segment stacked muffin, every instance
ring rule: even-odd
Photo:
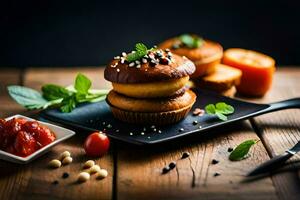
[[[195,72],[191,76],[191,78],[195,78],[210,74],[215,73],[216,65],[220,63],[223,55],[223,49],[221,45],[215,42],[209,40],[205,40],[198,36],[193,34],[185,34],[177,37],[171,38],[163,42],[158,46],[163,49],[169,48],[173,53],[178,55],[185,56],[189,59],[195,64],[196,68]]]
[[[168,124],[177,122],[185,117],[196,100],[196,96],[192,91],[185,87],[186,84],[189,80],[189,76],[195,72],[195,65],[187,58],[173,54],[167,49],[163,50],[154,48],[149,49],[144,45],[139,42],[136,46],[136,50],[128,54],[124,53],[120,56],[116,56],[107,66],[104,73],[105,79],[112,82],[113,90],[111,90],[107,97],[107,101],[111,108],[113,115],[119,120],[131,123],[153,124],[158,125]]]
[[[228,66],[220,64],[223,54],[223,49],[221,45],[215,42],[209,40],[205,40],[198,36],[194,35],[185,34],[180,36],[169,39],[163,42],[159,46],[162,48],[169,48],[172,52],[182,56],[185,56],[194,62],[197,70],[190,76],[195,84],[194,85],[200,88],[214,91],[222,95],[232,97],[236,92],[235,86],[239,85],[242,74],[241,70]]]

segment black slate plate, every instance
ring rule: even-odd
[[[151,127],[151,125],[135,125],[122,122],[114,118],[109,108],[108,104],[104,101],[91,104],[83,104],[70,113],[62,113],[56,109],[52,109],[46,110],[40,113],[41,116],[51,121],[57,122],[68,126],[75,127],[91,131],[105,129],[105,132],[112,138],[123,141],[136,144],[152,144],[162,142],[194,133],[199,134],[205,130],[220,126],[240,120],[266,113],[287,108],[300,108],[300,98],[292,99],[271,104],[258,104],[250,103],[226,97],[221,96],[211,92],[196,89],[197,100],[187,117],[183,120],[176,124],[160,127]],[[196,108],[204,108],[206,104],[219,102],[221,101],[231,105],[235,108],[235,113],[228,116],[228,120],[223,122],[213,116],[205,115],[201,117],[197,116],[193,116],[192,112]],[[195,121],[199,122],[197,124],[193,123]]]

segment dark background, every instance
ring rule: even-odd
[[[279,65],[300,65],[300,39],[300,20],[299,3],[295,1],[266,1],[262,0],[244,1],[219,1],[215,0],[195,1],[186,0],[182,1],[105,1],[70,1],[38,0],[16,1],[1,1],[0,10],[0,42],[1,46],[0,55],[0,66],[16,66],[20,67],[33,66],[76,66],[103,65],[110,59],[124,50],[130,50],[136,42],[140,41],[150,46],[170,37],[183,33],[197,33],[206,38],[220,42],[225,48],[234,47],[240,47],[260,51],[274,57]]]

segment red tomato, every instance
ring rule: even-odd
[[[101,132],[94,132],[88,136],[84,143],[84,147],[85,151],[88,156],[96,157],[100,157],[102,156],[108,151],[110,144],[109,138],[103,133]]]
[[[45,127],[41,126],[39,126],[38,131],[36,131],[33,137],[35,138],[39,145],[43,146],[47,146],[45,145],[49,144],[55,140],[55,136],[53,132],[51,132],[51,130]]]
[[[14,148],[17,154],[21,156],[26,156],[31,154],[36,151],[36,146],[37,144],[35,139],[28,133],[24,131],[19,131],[15,140],[14,144]]]

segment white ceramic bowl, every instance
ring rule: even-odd
[[[0,150],[0,159],[15,163],[24,164],[28,163],[33,160],[47,152],[55,145],[69,138],[74,135],[75,135],[75,132],[71,130],[61,127],[48,123],[36,120],[25,116],[19,115],[15,115],[4,119],[7,120],[14,118],[23,118],[29,121],[37,121],[42,125],[47,127],[52,130],[55,134],[56,135],[56,139],[51,143],[38,150],[32,154],[26,157],[22,157],[14,155],[10,153]]]

